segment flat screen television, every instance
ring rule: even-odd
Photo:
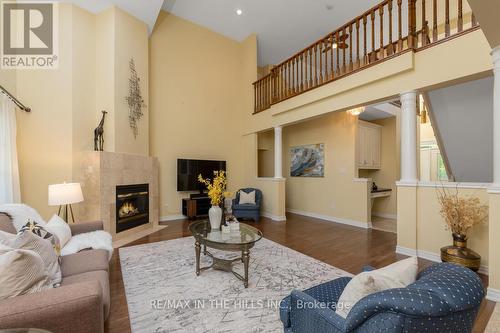
[[[213,179],[213,171],[223,170],[226,171],[226,161],[205,160],[183,159],[177,159],[177,191],[198,191],[203,192],[207,187],[198,181],[198,175],[201,174],[205,178]]]

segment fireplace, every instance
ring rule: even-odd
[[[149,223],[149,184],[140,184],[136,185],[124,185],[116,186],[116,231],[117,233],[145,224]]]

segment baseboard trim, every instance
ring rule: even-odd
[[[384,213],[380,212],[372,212],[372,216],[380,217],[381,218],[392,219],[397,220],[397,214]]]
[[[274,221],[286,221],[286,216],[280,216],[276,215],[266,212],[262,212],[261,215]]]
[[[440,254],[428,251],[422,250],[417,250],[400,246],[396,246],[396,253],[408,256],[414,256],[434,262],[441,262],[441,259]],[[485,275],[488,275],[488,266],[482,265],[481,265],[478,271],[478,273]]]
[[[500,290],[496,289],[494,289],[489,287],[487,288],[487,292],[486,299],[487,299],[491,301],[498,302],[500,302]]]
[[[159,220],[161,222],[174,221],[179,220],[183,220],[187,219],[187,216],[180,214],[176,214],[178,215],[169,215],[160,217]]]
[[[364,223],[360,221],[353,220],[341,218],[325,215],[309,212],[292,209],[287,209],[287,212],[295,214],[314,218],[321,219],[326,221],[338,223],[358,227],[365,229],[369,229],[372,227],[371,223]]]

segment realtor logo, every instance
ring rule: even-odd
[[[26,1],[2,1],[1,4],[1,44],[2,48],[1,53],[1,69],[56,69],[58,64],[57,47],[58,43],[57,28],[57,4],[52,2]]]

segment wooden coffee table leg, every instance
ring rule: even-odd
[[[196,275],[198,276],[200,273],[200,256],[201,248],[200,244],[198,240],[197,239],[195,243],[196,261]]]
[[[246,248],[243,252],[243,256],[242,256],[244,267],[244,285],[246,289],[248,286],[248,278],[249,254],[249,250],[247,249]]]

